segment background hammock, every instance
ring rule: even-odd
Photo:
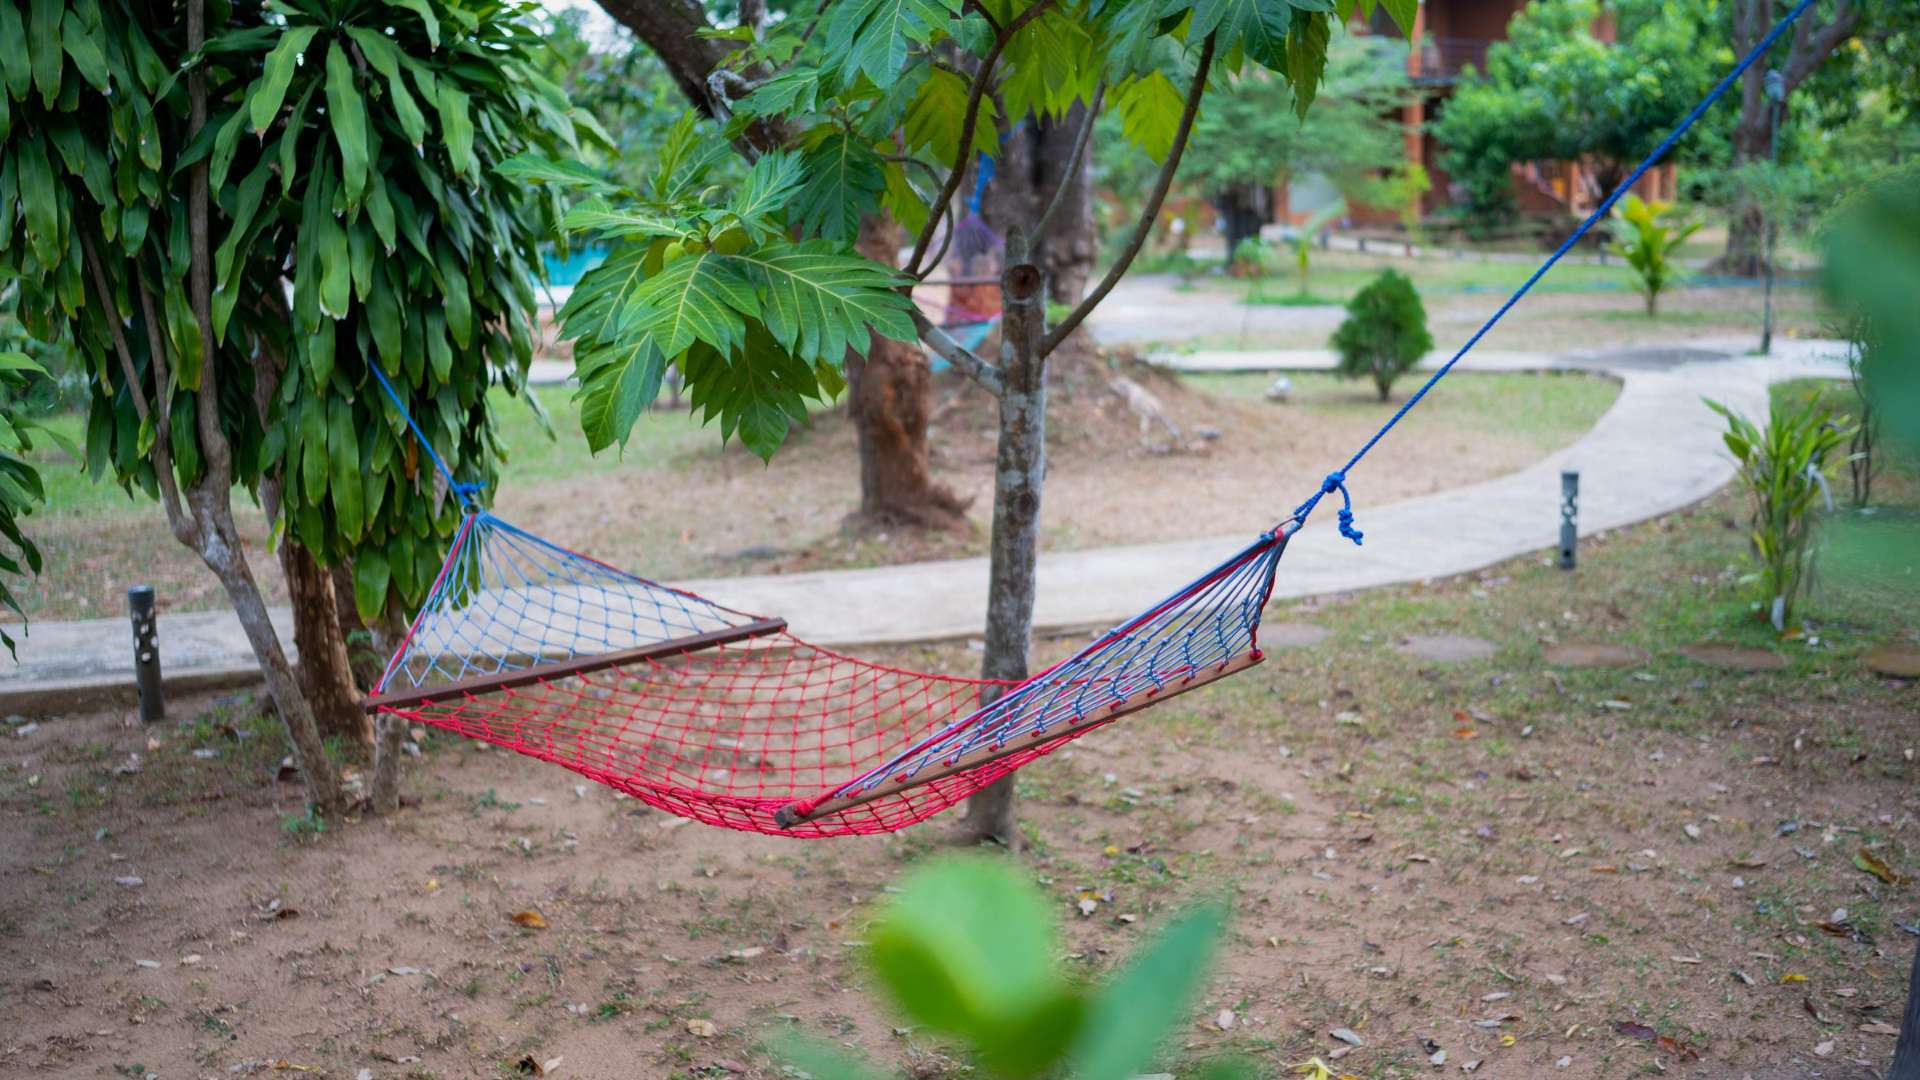
[[[1196,580],[1048,670],[1018,685],[916,672],[864,661],[807,643],[787,632],[784,621],[750,615],[632,575],[546,541],[478,509],[468,514],[425,604],[367,705],[405,721],[473,737],[567,768],[666,811],[718,826],[798,837],[891,831],[928,818],[1026,763],[1124,714],[1259,662],[1257,631],[1285,535],[1266,534]]]

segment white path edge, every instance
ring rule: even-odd
[[[1697,503],[1731,480],[1734,467],[1720,440],[1720,423],[1701,400],[1708,396],[1755,416],[1765,413],[1768,385],[1791,378],[1845,375],[1840,342],[1788,341],[1772,357],[1737,356],[1738,344],[1687,342],[1684,349],[1719,348],[1728,359],[1688,361],[1664,370],[1581,357],[1491,353],[1464,361],[1459,371],[1564,368],[1606,371],[1623,382],[1618,399],[1586,436],[1520,471],[1483,482],[1391,504],[1371,503],[1364,463],[1349,478],[1366,544],[1358,549],[1338,536],[1326,506],[1290,544],[1275,587],[1276,601],[1464,574],[1556,543],[1560,472],[1569,467],[1581,471],[1580,529],[1584,536],[1648,519]],[[786,616],[797,635],[820,644],[839,647],[976,637],[983,629],[988,562],[974,558],[855,570],[697,580],[678,584],[736,609]],[[1225,536],[1042,555],[1035,629],[1043,633],[1109,625],[1135,613],[1249,542],[1252,536]],[[0,667],[0,705],[29,713],[43,699],[49,712],[74,706],[60,702],[121,692],[131,681],[130,629],[123,619],[32,623],[17,660]],[[244,680],[255,670],[246,641],[231,613],[218,611],[161,616],[159,637],[168,681],[211,685]],[[1329,354],[1308,351],[1170,357],[1171,366],[1210,370],[1293,370],[1329,367]],[[1259,477],[1249,488],[1275,500],[1276,516],[1313,489],[1318,475]],[[291,644],[289,611],[273,611],[284,642]]]

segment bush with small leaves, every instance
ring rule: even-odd
[[[1348,317],[1336,331],[1331,342],[1339,355],[1337,374],[1348,379],[1371,378],[1382,402],[1387,400],[1394,382],[1417,364],[1433,346],[1424,306],[1411,281],[1394,270],[1387,270],[1361,290],[1348,302]]]

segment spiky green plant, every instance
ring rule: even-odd
[[[1670,202],[1644,200],[1630,193],[1616,212],[1614,251],[1624,258],[1635,275],[1637,287],[1644,297],[1648,317],[1657,316],[1659,295],[1680,279],[1682,272],[1677,259],[1677,251],[1681,244],[1702,226],[1698,221],[1673,227],[1662,220],[1673,208]]]

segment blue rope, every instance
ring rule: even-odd
[[[458,482],[448,464],[437,452],[430,441],[406,408],[392,385],[382,371],[377,361],[368,361],[367,366],[381,386],[449,486],[449,490],[459,497],[463,505],[475,506],[478,494],[485,488],[483,484]]]
[[[1358,545],[1363,534],[1353,527],[1352,500],[1345,483],[1346,475],[1449,372],[1567,252],[1609,213],[1612,208],[1738,80],[1812,4],[1814,0],[1799,0],[1795,7],[1767,33],[1654,150],[1635,168],[1544,262],[1461,347],[1446,364],[1439,368],[1340,469],[1328,475],[1318,490],[1295,509],[1290,519],[1302,524],[1324,496],[1338,490],[1347,502],[1339,513],[1340,533]]]
[[[983,152],[978,155],[978,162],[976,170],[976,182],[968,203],[969,212],[976,215],[980,213],[983,197],[995,174],[996,168],[995,159]]]

